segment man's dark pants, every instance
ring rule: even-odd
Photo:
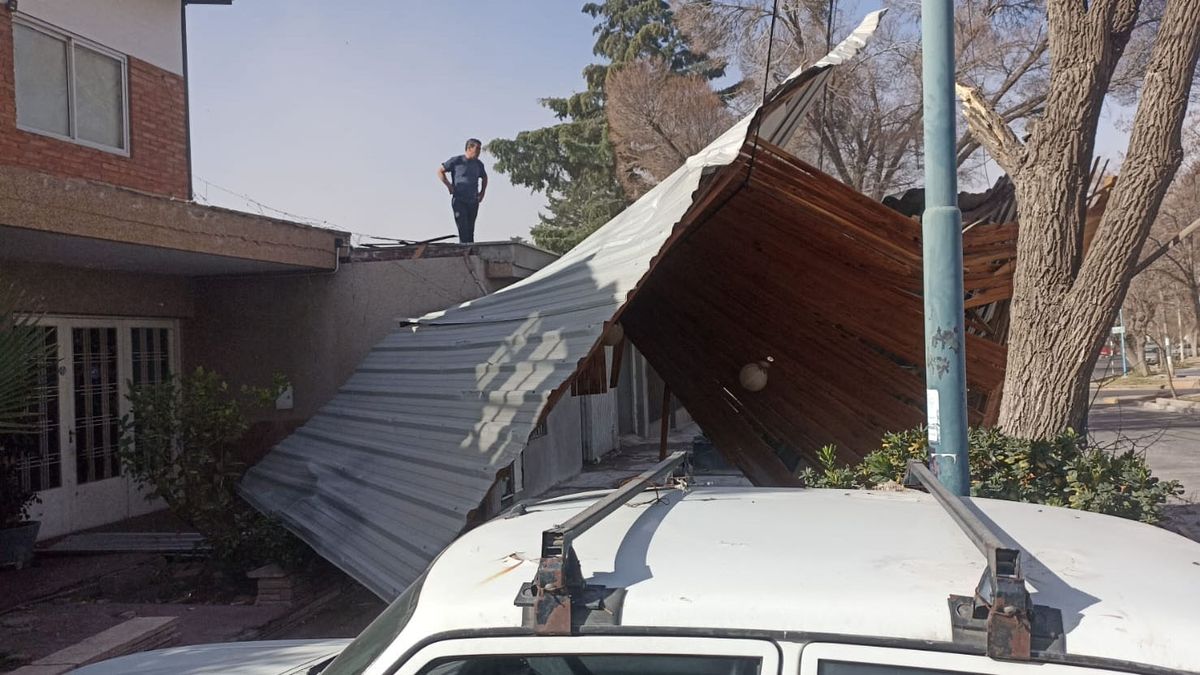
[[[457,227],[460,243],[473,243],[475,224],[479,206],[478,200],[467,197],[460,197],[454,196],[452,200],[452,206]]]

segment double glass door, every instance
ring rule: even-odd
[[[147,502],[131,479],[123,473],[119,458],[120,418],[128,412],[127,395],[130,387],[160,382],[176,370],[176,325],[170,320],[51,318],[41,321],[46,343],[53,347],[52,356],[39,364],[38,394],[35,404],[37,433],[8,436],[0,440],[4,445],[17,445],[25,449],[21,478],[27,487],[38,492],[42,503],[34,505],[31,515],[42,521],[40,537],[44,538],[112,522],[157,508]]]

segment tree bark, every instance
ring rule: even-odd
[[[1133,332],[1128,330],[1123,337],[1126,357],[1128,364],[1129,370],[1139,377],[1148,377],[1150,373],[1148,365],[1146,363],[1144,353],[1144,336],[1140,333]]]
[[[1048,10],[1050,27],[1051,83],[1044,116],[1037,122],[1026,146],[997,126],[998,115],[987,105],[966,114],[971,130],[1011,174],[1016,190],[1020,228],[1011,309],[1011,327],[999,425],[1008,434],[1031,439],[1051,437],[1070,427],[1084,433],[1090,375],[1099,350],[1121,304],[1154,215],[1181,160],[1180,134],[1200,45],[1200,0],[1170,0],[1152,54],[1120,179],[1085,258],[1082,244],[1089,170],[1101,103],[1138,11],[1135,0],[1099,0],[1088,5],[1072,0],[1050,0]]]

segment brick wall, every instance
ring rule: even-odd
[[[13,59],[12,15],[0,5],[0,164],[19,166],[61,176],[82,178],[152,193],[186,199],[189,195],[189,182],[184,81],[183,77],[128,56],[129,126],[130,132],[128,157],[21,130],[16,127],[15,78]]]

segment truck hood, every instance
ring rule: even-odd
[[[351,639],[327,639],[323,640],[293,640],[240,642],[176,647],[138,653],[86,666],[73,672],[85,675],[113,675],[135,673],[139,675],[214,675],[218,673],[232,675],[290,675],[297,672],[302,673],[308,668],[336,655],[350,643]]]

